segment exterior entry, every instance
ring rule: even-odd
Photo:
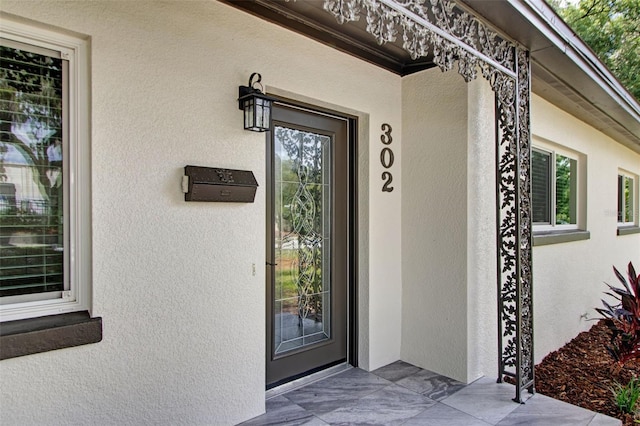
[[[347,361],[348,352],[349,244],[350,227],[349,154],[349,119],[343,118],[276,102],[273,112],[273,123],[268,140],[267,159],[268,163],[267,242],[267,363],[267,389],[329,366]]]

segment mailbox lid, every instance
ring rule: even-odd
[[[252,171],[205,167],[195,166],[185,166],[185,175],[189,176],[191,182],[202,184],[224,185],[235,186],[253,186],[257,188],[258,184]]]

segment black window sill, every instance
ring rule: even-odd
[[[619,227],[617,230],[617,235],[625,235],[636,234],[640,233],[640,227],[634,226],[627,226],[625,227]]]
[[[102,317],[91,318],[88,312],[84,311],[6,322],[0,324],[0,360],[65,348],[100,342],[102,338]]]
[[[539,246],[585,240],[590,239],[590,232],[585,230],[564,230],[562,231],[534,231],[533,236],[533,246]]]

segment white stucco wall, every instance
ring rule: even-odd
[[[467,181],[467,278],[468,297],[467,302],[468,351],[467,366],[467,381],[472,381],[482,376],[497,377],[498,365],[497,338],[497,268],[495,187],[496,181],[495,152],[495,95],[487,81],[481,77],[468,84],[467,106],[468,110]]]
[[[403,81],[403,153],[405,157],[402,172],[403,181],[402,220],[403,313],[402,320],[402,360],[459,379],[466,379],[467,296],[466,292],[467,262],[465,248],[467,237],[467,208],[465,194],[467,190],[466,166],[467,162],[466,87],[454,83],[458,77],[453,73],[442,74],[437,68],[405,77]]]
[[[370,270],[368,299],[369,355],[368,365],[361,361],[361,367],[373,370],[400,359],[402,307],[401,246],[401,202],[403,191],[402,167],[404,157],[402,153],[403,142],[402,123],[398,115],[394,121],[372,121],[370,140],[370,168],[371,172],[369,194],[370,245],[369,254]],[[380,156],[384,147],[390,148],[395,156],[393,164],[388,170],[382,166]],[[390,145],[383,145],[381,141],[381,123],[391,124],[393,140]],[[383,182],[382,175],[385,171],[392,174],[392,192],[382,192]],[[391,104],[401,104],[401,89],[398,85],[393,102],[384,106],[389,116],[396,116],[391,113]]]
[[[103,317],[104,338],[101,343],[2,361],[0,397],[3,424],[234,424],[264,412],[265,302],[264,244],[265,210],[265,135],[243,131],[236,100],[238,85],[246,85],[250,72],[259,71],[268,87],[362,114],[359,144],[371,142],[368,150],[361,150],[359,192],[361,225],[360,280],[360,366],[373,369],[400,358],[401,296],[400,288],[401,106],[401,78],[215,1],[165,2],[121,1],[90,2],[28,1],[2,1],[2,11],[88,36],[91,42],[93,265],[93,315]],[[254,204],[185,203],[180,188],[181,171],[186,164],[253,170],[260,185]],[[380,124],[389,122],[394,128],[394,193],[381,193]],[[252,276],[252,264],[257,265],[257,274]]]
[[[488,366],[495,368],[495,241],[494,164],[493,95],[487,83],[481,79],[466,85],[456,72],[443,74],[437,68],[406,77],[403,81],[403,191],[402,208],[403,290],[402,355],[403,360],[468,383],[484,374],[489,374]]]
[[[617,236],[617,176],[619,167],[640,176],[640,155],[623,146],[581,121],[534,95],[532,101],[532,122],[533,144],[542,139],[569,148],[586,156],[586,177],[587,181],[586,206],[586,228],[590,233],[589,240],[541,246],[535,246],[533,250],[535,357],[537,363],[547,354],[568,342],[579,332],[591,327],[593,322],[580,317],[584,314],[589,318],[599,318],[593,308],[600,307],[606,286],[603,282],[619,285],[611,266],[626,271],[628,261],[632,260],[637,270],[640,263],[640,234]]]

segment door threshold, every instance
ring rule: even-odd
[[[347,363],[336,365],[301,378],[292,381],[270,389],[265,392],[265,399],[267,400],[291,391],[308,385],[315,382],[340,373],[353,368],[352,366]]]

